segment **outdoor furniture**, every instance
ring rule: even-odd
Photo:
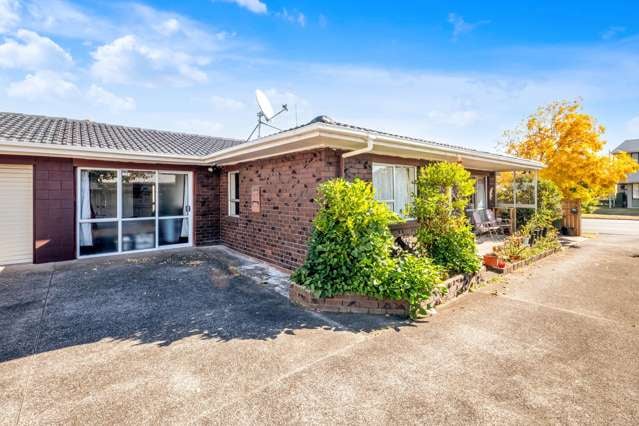
[[[487,233],[490,235],[491,239],[494,239],[494,237],[497,233],[502,232],[501,227],[495,223],[491,223],[487,220],[483,219],[479,211],[476,210],[472,212],[472,221],[476,232],[480,235]]]
[[[502,234],[507,230],[509,234],[512,233],[511,223],[509,219],[496,218],[493,210],[487,209],[486,211],[487,221],[494,225],[499,226]]]

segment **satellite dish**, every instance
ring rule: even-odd
[[[271,103],[265,93],[262,90],[258,89],[255,91],[257,103],[266,121],[270,121],[274,115],[274,111]]]
[[[257,89],[255,92],[258,106],[260,110],[257,114],[258,121],[257,124],[249,136],[247,140],[250,140],[257,131],[258,138],[261,137],[261,129],[262,125],[266,126],[279,131],[282,130],[268,123],[273,119],[282,113],[288,110],[287,104],[283,104],[280,111],[274,113],[273,107],[265,93],[261,90]]]

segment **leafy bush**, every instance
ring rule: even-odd
[[[562,195],[560,189],[551,180],[539,179],[537,189],[538,209],[522,208],[517,208],[517,223],[521,226],[528,226],[521,231],[527,233],[536,228],[552,228],[554,222],[562,217],[562,208],[561,210]]]
[[[449,271],[455,273],[473,273],[479,270],[481,263],[479,258],[476,254],[475,239],[467,218],[464,213],[469,201],[470,197],[474,192],[474,181],[469,172],[460,165],[455,163],[440,162],[431,164],[421,169],[417,181],[417,193],[412,204],[409,208],[409,214],[417,219],[419,225],[416,235],[419,250],[431,257],[435,263],[444,267]]]
[[[383,298],[398,300],[406,300],[409,304],[409,311],[411,318],[415,318],[419,315],[424,314],[425,310],[422,306],[422,302],[428,299],[433,291],[442,281],[444,274],[444,269],[432,262],[429,258],[416,256],[411,254],[403,254],[395,260],[393,267],[389,269],[384,285],[381,290],[380,295]]]
[[[351,183],[337,178],[319,185],[317,201],[321,207],[314,220],[309,252],[304,265],[292,274],[293,281],[308,288],[320,297],[330,297],[347,293],[353,293],[395,300],[406,300],[409,304],[410,314],[413,318],[423,311],[420,303],[429,298],[433,288],[441,282],[444,270],[429,259],[402,253],[396,259],[391,256],[393,238],[388,225],[402,220],[384,204],[375,200],[371,184],[357,179]]]
[[[314,220],[308,255],[304,265],[293,273],[292,279],[310,289],[321,297],[328,297],[351,292],[360,294],[377,295],[387,272],[394,265],[390,254],[393,243],[393,238],[388,225],[402,220],[385,205],[375,200],[372,185],[358,179],[350,183],[342,179],[335,179],[319,185],[317,201],[320,208]]]
[[[432,238],[427,252],[432,258],[435,263],[442,266],[447,270],[456,273],[473,273],[478,271],[481,266],[481,261],[476,252],[476,246],[475,237],[469,225],[458,225],[442,235]]]

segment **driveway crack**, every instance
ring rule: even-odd
[[[47,289],[38,324],[38,328],[31,355],[30,365],[27,373],[26,380],[19,407],[18,413],[15,424],[18,425],[20,422],[21,415],[33,372],[35,364],[35,359],[41,336],[44,326],[44,318],[47,307],[53,277],[55,273],[55,267],[53,267],[48,280]]]

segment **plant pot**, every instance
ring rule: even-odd
[[[506,264],[506,262],[498,257],[497,255],[493,254],[486,254],[483,258],[483,262],[485,266],[496,268],[501,268],[501,269],[505,268]]]

